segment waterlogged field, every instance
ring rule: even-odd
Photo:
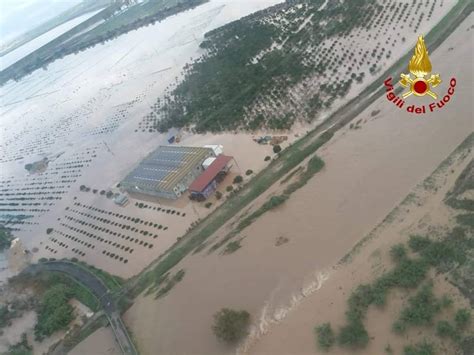
[[[42,46],[46,44],[50,41],[91,17],[101,10],[97,10],[83,15],[73,19],[61,25],[54,28],[40,36],[28,42],[20,47],[1,57],[0,58],[0,71],[11,65],[20,59],[31,53]]]
[[[336,133],[316,154],[325,162],[324,168],[279,206],[265,213],[242,230],[238,224],[270,201],[272,196],[279,196],[292,184],[298,180],[308,163],[309,157],[284,178],[274,184],[249,207],[242,210],[209,237],[203,245],[172,268],[171,275],[182,269],[187,273],[182,281],[172,289],[167,297],[156,299],[151,295],[141,294],[124,317],[145,353],[162,352],[217,354],[235,354],[235,347],[229,347],[218,341],[212,331],[213,314],[222,308],[245,309],[252,315],[251,335],[238,345],[239,353],[260,354],[324,353],[316,345],[314,327],[330,320],[336,332],[344,323],[345,302],[352,289],[370,277],[375,270],[367,261],[371,252],[362,251],[357,263],[342,274],[335,272],[339,261],[382,221],[393,221],[390,211],[402,201],[418,183],[423,182],[472,131],[471,73],[468,53],[472,52],[472,44],[465,39],[472,38],[472,14],[430,55],[434,67],[444,78],[459,77],[451,105],[430,115],[416,116],[401,110],[382,96],[366,108],[348,125]],[[415,331],[408,341],[403,336],[395,339],[390,332],[392,314],[379,311],[367,326],[369,337],[375,336],[369,347],[359,350],[358,354],[383,354],[388,339],[394,348],[401,351],[404,346],[417,341]],[[446,186],[436,195],[437,185],[426,192],[433,203],[440,202],[451,183],[474,155],[467,148],[455,166],[446,169],[438,178]],[[405,227],[414,221],[407,218],[407,223],[399,224],[397,218],[390,241],[397,242],[407,238]],[[399,209],[410,216],[419,200],[410,201],[410,204]],[[432,204],[427,203],[416,213],[416,218],[423,218]],[[430,103],[427,98],[412,98],[406,100],[411,104]],[[436,88],[440,94],[449,90],[449,79]],[[357,353],[350,349],[334,347],[335,354]],[[439,353],[450,353],[453,344],[446,344],[447,351]],[[156,329],[152,338],[147,335],[151,328]],[[220,244],[229,234],[234,238]],[[380,238],[380,243],[388,249],[387,242]],[[458,65],[451,65],[455,57]]]
[[[167,135],[138,131],[139,125],[155,98],[164,94],[165,87],[179,79],[184,64],[202,53],[198,45],[207,31],[278,2],[274,0],[252,2],[216,0],[169,18],[160,23],[131,32],[105,44],[55,62],[45,70],[39,70],[17,82],[9,82],[1,88],[0,159],[0,223],[8,225],[32,253],[34,261],[42,257],[51,258],[74,257],[126,277],[135,274],[170,246],[195,220],[209,212],[204,206],[191,207],[186,201],[175,206],[165,206],[152,202],[147,210],[137,207],[134,200],[126,207],[117,206],[101,192],[110,190],[147,154],[161,144],[166,144]],[[248,135],[242,138],[255,146],[257,155],[244,154],[249,145],[242,147],[237,136],[230,134],[214,137],[205,136],[199,137],[183,134],[182,145],[224,144],[226,153],[236,156],[241,164],[257,170],[264,166],[263,159],[269,148],[256,146]],[[47,168],[35,173],[28,173],[24,165],[41,161],[48,158]],[[80,191],[80,185],[88,186],[89,192]]]

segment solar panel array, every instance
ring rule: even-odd
[[[134,190],[138,187],[143,192],[160,193],[158,192],[172,193],[175,186],[179,183],[208,157],[214,155],[212,148],[192,147],[168,146],[161,146],[151,153],[122,181],[122,186]]]

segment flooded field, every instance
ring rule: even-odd
[[[183,65],[202,54],[199,45],[205,32],[250,13],[279,2],[275,0],[247,1],[245,6],[239,1],[216,0],[169,18],[158,24],[142,28],[76,55],[70,55],[49,65],[47,70],[39,70],[17,82],[9,82],[0,89],[0,172],[0,223],[6,223],[33,254],[33,261],[43,257],[75,257],[125,277],[134,275],[171,245],[183,234],[193,221],[206,215],[210,210],[199,205],[193,206],[185,199],[174,208],[165,201],[152,201],[149,209],[139,209],[134,199],[127,207],[120,207],[100,192],[112,190],[128,172],[145,156],[161,144],[167,144],[167,135],[140,130],[140,125],[156,98],[164,95],[165,89],[179,79]],[[235,156],[241,168],[257,171],[265,166],[264,158],[272,147],[256,145],[250,135],[194,136],[183,132],[181,145],[223,144],[225,153]],[[48,164],[44,171],[28,172],[24,166],[47,158]],[[90,188],[90,192],[80,192],[81,184]],[[254,147],[253,154],[247,154],[249,147]]]
[[[263,333],[272,332],[272,324],[282,321],[294,311],[303,300],[325,285],[331,278],[332,267],[361,239],[383,220],[393,207],[399,204],[415,185],[427,177],[473,130],[471,93],[473,80],[468,58],[473,49],[471,41],[466,42],[466,36],[472,36],[472,15],[430,56],[435,70],[447,78],[436,90],[441,93],[448,91],[450,77],[459,78],[453,101],[441,111],[421,117],[402,111],[383,96],[356,118],[360,128],[344,128],[318,152],[326,163],[325,168],[286,201],[284,205],[265,214],[240,233],[242,247],[231,255],[207,254],[207,249],[184,260],[175,269],[186,269],[186,277],[162,300],[155,300],[150,296],[140,297],[126,314],[126,320],[144,348],[144,352],[151,354],[155,348],[163,352],[210,354],[221,354],[234,352],[216,341],[211,329],[212,315],[223,307],[248,310],[252,315],[256,332],[250,344],[242,349],[257,354],[281,354],[314,352],[313,324],[308,319],[316,319],[318,305],[310,312],[302,312],[298,326],[284,328],[273,336],[268,336],[261,345],[257,341]],[[223,237],[231,228],[232,223],[241,218],[240,214],[215,234],[215,241]],[[285,187],[277,183],[271,191],[276,194]],[[158,329],[152,338],[146,330],[153,326]],[[289,240],[284,244],[276,243],[281,236]],[[263,203],[269,196],[262,196],[257,204]],[[182,337],[190,340],[181,343]],[[457,65],[451,66],[455,57]],[[429,102],[420,100],[419,104]]]

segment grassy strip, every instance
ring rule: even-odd
[[[76,264],[85,269],[86,269],[100,279],[106,286],[106,287],[112,291],[117,291],[123,286],[124,280],[118,276],[112,275],[105,271],[97,268],[82,261],[77,261],[77,259],[71,259],[71,262]]]
[[[325,121],[294,144],[283,151],[279,159],[270,163],[268,167],[255,176],[241,191],[229,199],[219,208],[205,218],[201,223],[167,251],[164,256],[153,263],[143,272],[136,277],[131,279],[127,286],[131,296],[135,297],[163,275],[203,242],[234,215],[245,207],[273,184],[294,168],[309,155],[313,153],[333,136],[335,132],[349,122],[385,93],[383,82],[388,76],[403,72],[406,68],[406,64],[413,53],[411,49],[406,55],[401,58],[356,97],[335,112]],[[460,0],[451,10],[428,34],[425,38],[425,42],[432,52],[436,49],[461,22],[471,13],[474,6],[470,1]]]
[[[100,309],[99,301],[95,295],[87,288],[79,282],[72,278],[65,277],[71,281],[66,284],[73,290],[73,297],[93,311],[96,312]]]

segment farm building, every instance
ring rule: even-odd
[[[230,168],[229,162],[234,158],[232,157],[221,154],[214,158],[208,158],[203,163],[205,171],[196,178],[189,187],[190,194],[192,199],[200,200],[204,200],[210,196],[216,189],[218,184],[226,175]]]
[[[121,183],[122,188],[130,192],[137,192],[158,197],[170,199],[178,199],[189,186],[203,171],[202,163],[208,158],[216,156],[212,148],[194,147],[172,146],[160,146],[150,154],[130,173],[126,177]]]

